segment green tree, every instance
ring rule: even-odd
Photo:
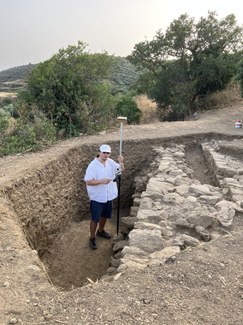
[[[170,107],[170,117],[176,119],[183,118],[195,110],[195,104],[200,98],[208,95],[213,92],[220,90],[225,89],[235,74],[240,52],[242,48],[242,44],[243,28],[238,26],[234,15],[229,15],[218,21],[216,12],[209,12],[207,18],[201,17],[198,23],[195,23],[194,19],[185,14],[172,22],[164,34],[159,30],[151,42],[146,41],[136,45],[133,52],[128,58],[132,63],[144,71],[143,78],[140,78],[139,87],[143,89],[147,85],[146,93],[157,102],[159,109],[159,115],[163,117],[163,112]]]
[[[138,107],[133,97],[128,92],[127,94],[118,96],[118,100],[116,106],[116,110],[117,116],[126,116],[128,124],[139,124],[142,113],[140,109]]]
[[[86,44],[79,42],[77,46],[68,46],[67,49],[62,49],[49,60],[39,64],[31,73],[27,80],[27,89],[22,93],[22,97],[29,106],[29,111],[32,111],[33,104],[39,110],[44,113],[46,117],[52,121],[58,130],[62,130],[65,135],[72,136],[78,135],[81,132],[86,132],[103,128],[105,118],[110,119],[114,107],[112,107],[113,103],[109,94],[111,93],[109,85],[105,80],[109,74],[109,70],[111,63],[111,59],[106,53],[98,54],[91,54],[85,51]]]

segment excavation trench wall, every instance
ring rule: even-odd
[[[65,154],[48,163],[43,168],[38,169],[29,176],[17,179],[13,183],[5,189],[5,194],[9,200],[16,214],[31,247],[38,251],[40,256],[51,246],[57,234],[61,232],[68,225],[71,220],[80,221],[86,219],[89,214],[89,204],[85,184],[83,180],[85,170],[88,164],[95,156],[97,152],[97,144],[92,144],[71,149]],[[151,147],[153,141],[150,142],[144,141],[139,142],[129,141],[124,144],[124,150],[123,154],[125,158],[127,171],[122,178],[121,200],[120,203],[121,207],[128,206],[131,200],[131,195],[133,191],[132,186],[134,175],[145,165],[150,163],[153,158]],[[117,159],[119,148],[119,142],[110,143],[112,150],[112,158]],[[159,139],[154,142],[160,142]]]
[[[57,234],[61,232],[68,225],[71,220],[80,221],[86,219],[89,214],[89,204],[84,181],[83,180],[85,170],[88,164],[95,156],[97,152],[97,144],[91,144],[72,148],[63,155],[58,157],[45,165],[40,169],[37,167],[34,172],[28,176],[15,180],[12,185],[5,188],[5,194],[17,216],[17,218],[31,247],[38,251],[40,257],[52,244]],[[178,137],[164,140],[158,139],[150,139],[138,141],[126,141],[123,145],[123,154],[125,158],[126,170],[122,177],[121,197],[120,206],[126,207],[132,204],[133,185],[133,181],[138,172],[150,165],[154,158],[152,146],[169,145],[173,142],[178,144],[187,142],[193,145],[200,142],[205,139],[205,135],[198,136]],[[112,150],[112,158],[116,159],[119,152],[119,142],[115,142],[110,143]],[[211,138],[211,134],[207,134],[207,139]]]

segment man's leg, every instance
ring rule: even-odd
[[[99,203],[94,201],[91,201],[90,204],[91,215],[90,228],[90,239],[89,244],[91,249],[92,248],[93,250],[97,249],[95,237],[96,235],[96,231],[99,219],[99,217],[101,213],[101,207]]]
[[[103,231],[107,220],[108,219],[104,217],[100,217],[99,222],[99,226],[98,231],[101,232]]]
[[[91,238],[95,238],[97,226],[98,224],[102,209],[102,207],[99,202],[93,201],[91,201],[90,204],[91,219],[90,222],[90,236]]]
[[[97,236],[102,237],[108,239],[112,238],[111,237],[111,235],[104,230],[105,224],[106,226],[107,218],[109,218],[110,220],[112,213],[112,201],[109,201],[104,204],[103,203],[103,207],[101,215],[99,219],[99,225],[98,230],[96,234]]]
[[[106,239],[110,239],[111,237],[111,235],[104,230],[104,229],[107,219],[106,217],[100,217],[98,230],[96,234],[98,235],[96,236],[102,237]]]
[[[95,223],[92,219],[90,222],[90,238],[95,238],[96,231],[97,227],[97,223]]]

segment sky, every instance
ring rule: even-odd
[[[230,14],[235,14],[238,25],[243,26],[243,11],[241,5],[242,0],[230,0],[225,2],[221,0],[97,0],[0,0],[0,71],[22,65],[39,63],[49,59],[62,48],[66,48],[70,45],[76,45],[80,41],[87,44],[86,50],[93,53],[107,52],[112,55],[121,56],[126,56],[132,53],[135,45],[146,40],[151,41],[158,30],[165,32],[173,20],[178,19],[180,15],[186,13],[197,22],[200,17],[207,17],[209,11],[216,11],[220,20]]]

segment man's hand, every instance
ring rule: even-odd
[[[124,159],[124,157],[120,155],[119,154],[118,159],[119,163],[123,163]]]
[[[107,184],[112,180],[108,179],[104,179],[100,181],[102,181],[101,185],[102,184]]]
[[[124,157],[120,155],[119,154],[118,159],[121,169],[121,171],[124,172],[125,170],[124,161]]]

